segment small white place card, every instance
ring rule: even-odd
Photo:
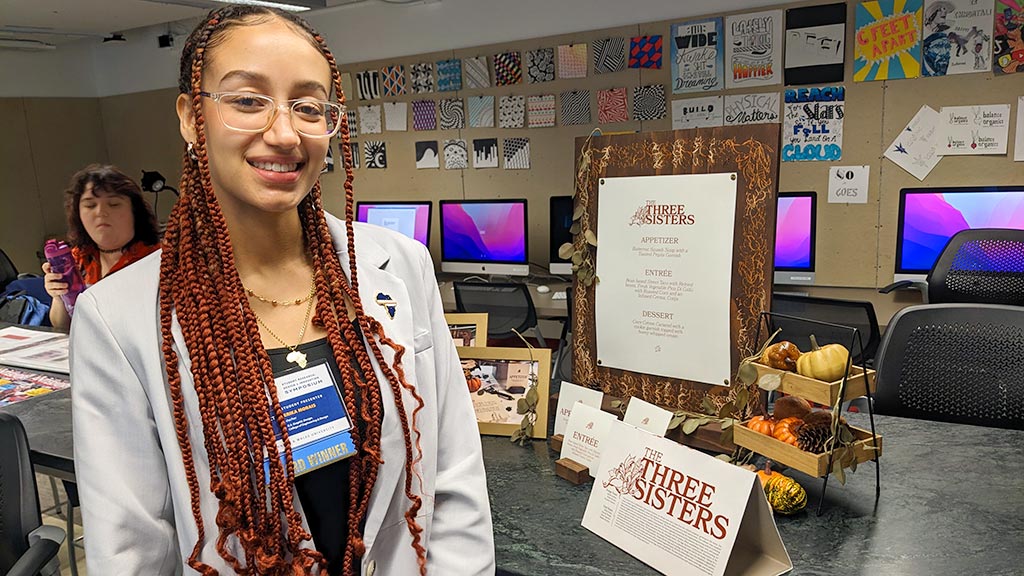
[[[604,440],[611,425],[618,421],[614,415],[582,403],[578,401],[573,408],[565,432],[560,454],[560,458],[566,458],[589,468],[591,472],[595,471],[599,465],[601,454],[601,445]]]
[[[660,407],[645,401],[637,397],[631,397],[622,421],[663,437],[667,431],[668,426],[673,416],[673,413]]]
[[[573,406],[579,401],[586,405],[600,409],[603,396],[603,392],[587,388],[563,381],[560,388],[554,426],[554,435],[564,435]]]
[[[828,203],[854,203],[863,204],[867,203],[868,198],[869,166],[863,165],[861,166],[833,166],[829,168],[829,184]]]

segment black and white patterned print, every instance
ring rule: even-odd
[[[464,169],[468,167],[468,160],[467,145],[465,139],[450,139],[445,141],[443,146],[445,169],[452,170]]]
[[[616,72],[624,69],[625,61],[625,39],[621,37],[595,40],[592,45],[594,64],[594,69],[597,74]]]
[[[508,170],[530,169],[530,149],[529,138],[507,138],[503,140],[503,150],[504,168]]]
[[[553,81],[555,77],[554,52],[554,48],[545,48],[526,52],[527,77],[529,83],[539,83]]]
[[[664,85],[660,84],[655,85],[639,86],[633,87],[633,121],[657,120],[664,118],[666,114],[666,107],[665,90]]]
[[[351,168],[356,169],[360,168],[360,163],[359,144],[354,142],[349,144],[350,149],[352,164]]]
[[[452,99],[443,99],[439,101],[439,129],[444,130],[461,129],[465,127],[465,115],[463,101],[457,97]]]
[[[347,110],[347,119],[349,127],[349,135],[351,139],[359,136],[358,130],[357,113],[355,110]],[[338,136],[340,138],[341,132],[339,129]]]
[[[410,66],[410,76],[412,91],[413,94],[424,93],[430,93],[434,92],[434,75],[432,62],[426,62],[424,63],[414,64]]]
[[[521,128],[524,126],[525,114],[525,100],[524,96],[501,96],[499,102],[499,128]]]
[[[473,168],[497,168],[499,164],[498,157],[498,142],[496,138],[490,138],[486,139],[473,139]]]
[[[379,71],[375,70],[364,71],[356,74],[359,97],[362,100],[375,100],[380,98],[380,94]]]
[[[562,125],[572,125],[589,124],[591,120],[590,97],[590,92],[584,90],[562,92],[560,96],[561,103]]]
[[[387,167],[386,145],[384,141],[365,141],[364,148],[366,167],[370,169],[383,169]]]

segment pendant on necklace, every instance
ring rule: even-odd
[[[297,350],[293,349],[286,357],[287,361],[297,364],[301,368],[305,368],[307,364],[307,358],[306,354]]]

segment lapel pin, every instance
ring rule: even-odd
[[[380,305],[385,308],[390,318],[394,319],[396,313],[397,303],[388,295],[382,292],[379,292],[376,297],[376,302]]]

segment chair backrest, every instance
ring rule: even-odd
[[[4,251],[0,248],[0,291],[4,290],[8,283],[17,279],[18,275],[17,268]]]
[[[927,277],[929,303],[978,303],[1024,305],[1024,230],[1002,229],[973,229],[961,231],[952,236]]]
[[[772,312],[805,319],[829,323],[859,329],[865,356],[862,360],[859,349],[855,348],[851,351],[855,365],[874,359],[881,339],[877,318],[872,303],[865,301],[855,301],[775,293],[772,298]],[[804,321],[785,318],[772,317],[773,329],[782,328],[779,339],[793,342],[801,351],[811,350],[810,335],[814,335],[819,345],[837,343],[849,348],[851,345],[852,333],[848,330],[815,324]]]
[[[6,574],[15,563],[29,547],[28,534],[41,525],[40,508],[33,469],[29,459],[29,449],[26,433],[20,421],[13,415],[0,412],[0,574]]]
[[[931,304],[905,308],[895,315],[886,330],[876,363],[877,373],[875,408],[876,413],[1003,428],[1024,429],[1024,307],[982,304]]]
[[[457,311],[461,312],[476,313],[488,313],[488,336],[494,338],[513,337],[513,328],[520,333],[537,325],[537,316],[534,304],[527,285],[516,283],[495,283],[455,282],[454,287]]]

